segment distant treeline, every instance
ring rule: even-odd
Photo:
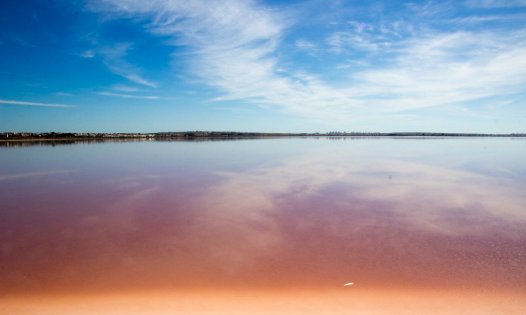
[[[387,133],[373,132],[339,132],[317,133],[271,133],[249,132],[221,131],[188,131],[184,132],[169,132],[147,133],[66,133],[56,132],[42,133],[20,132],[8,132],[0,133],[0,141],[23,140],[64,140],[129,139],[149,139],[153,140],[176,139],[189,139],[210,138],[229,139],[252,138],[281,137],[526,137],[526,133],[498,134],[468,133],[419,132],[391,132]]]

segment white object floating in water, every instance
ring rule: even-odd
[[[346,283],[342,286],[351,286],[355,284],[352,282],[348,282],[350,283]]]

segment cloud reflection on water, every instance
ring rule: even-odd
[[[414,158],[407,158],[389,151],[388,142],[368,150],[351,150],[344,145],[320,141],[314,143],[327,146],[327,150],[316,152],[302,150],[261,163],[232,167],[231,161],[206,169],[206,163],[187,160],[176,166],[177,160],[168,154],[163,160],[139,159],[133,172],[119,170],[116,165],[109,173],[76,172],[68,182],[48,180],[32,181],[25,179],[4,182],[5,191],[25,191],[2,201],[5,221],[0,222],[2,243],[4,290],[50,289],[89,290],[160,287],[334,288],[351,279],[360,287],[487,287],[524,288],[526,278],[524,249],[526,245],[526,199],[523,195],[524,180],[507,172],[464,167],[467,163],[438,158],[425,158],[413,152]],[[176,144],[166,144],[171,151],[178,153]],[[507,164],[498,160],[503,168],[507,170]],[[262,144],[276,145],[275,141]]]

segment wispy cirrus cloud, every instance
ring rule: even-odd
[[[76,107],[75,105],[61,104],[52,103],[32,102],[14,100],[10,100],[0,99],[0,104],[6,104],[20,106],[30,106],[41,107],[62,108],[69,108]]]
[[[320,43],[296,40],[295,47],[300,48],[325,47],[327,54],[334,53],[343,55],[349,60],[347,65],[334,66],[348,79],[337,84],[323,80],[321,75],[306,72],[300,66],[287,64],[279,57],[283,50],[282,42],[290,23],[289,16],[255,2],[234,0],[218,3],[203,1],[182,1],[94,0],[89,5],[94,10],[123,18],[140,18],[147,21],[146,29],[153,34],[169,38],[167,44],[175,46],[185,45],[191,53],[173,56],[187,61],[193,75],[221,93],[214,101],[241,100],[263,106],[277,106],[299,115],[321,117],[327,115],[340,118],[367,113],[397,112],[436,106],[448,106],[492,97],[524,92],[526,82],[526,41],[526,26],[512,31],[504,29],[485,30],[477,29],[462,30],[447,28],[433,28],[434,15],[443,19],[455,8],[426,1],[421,9],[413,4],[406,13],[415,17],[406,19],[380,20],[375,22],[347,21],[347,28],[341,28],[330,34]],[[110,53],[119,56],[124,56],[129,46],[123,46]],[[479,1],[478,6],[497,5],[499,1]],[[414,12],[426,12],[418,16]],[[514,1],[518,6],[522,1]]]
[[[61,96],[66,97],[73,96],[73,94],[72,93],[62,92],[55,92],[54,95],[57,96]]]
[[[326,42],[330,51],[339,55],[350,56],[349,61],[338,66],[348,71],[348,77],[351,85],[343,88],[350,97],[370,105],[370,111],[393,112],[437,106],[461,105],[466,102],[479,101],[479,105],[486,103],[486,99],[523,93],[526,82],[526,61],[521,56],[526,53],[526,26],[513,30],[498,28],[482,28],[481,24],[503,18],[495,15],[475,16],[465,16],[461,18],[449,18],[447,13],[452,10],[450,6],[433,5],[431,11],[427,2],[423,10],[427,12],[425,19],[411,17],[406,20],[380,21],[373,24],[350,21],[348,30],[338,30],[326,37]],[[476,22],[478,27],[461,29],[444,27],[444,23],[449,25],[453,21],[457,24],[468,24]],[[418,11],[418,7],[412,6],[411,10]],[[431,26],[441,24],[440,29]]]
[[[128,85],[118,84],[117,85],[111,86],[110,90],[111,89],[115,91],[124,92],[138,92],[140,89],[137,87]]]
[[[503,8],[522,7],[526,7],[526,1],[524,0],[468,0],[464,3],[470,7],[493,8]]]
[[[100,12],[116,13],[120,16],[133,17],[137,16],[148,17],[150,21],[148,28],[151,33],[171,37],[170,43],[174,45],[186,45],[192,49],[192,53],[186,57],[194,75],[206,83],[222,92],[216,101],[233,100],[243,100],[262,105],[279,105],[298,113],[320,112],[320,109],[332,106],[342,108],[352,106],[353,100],[311,75],[307,75],[301,71],[283,72],[276,54],[280,41],[286,26],[286,19],[275,11],[251,1],[238,1],[234,0],[222,2],[194,1],[190,2],[182,1],[122,1],[103,0],[91,2],[91,8]]]
[[[160,99],[160,97],[159,96],[149,95],[139,95],[129,94],[119,93],[107,92],[101,91],[103,92],[97,92],[96,94],[104,96],[117,97],[121,98],[138,99],[152,100],[156,99]]]
[[[318,46],[314,43],[308,40],[304,39],[297,39],[294,44],[296,48],[297,48],[300,50],[311,51],[316,49],[317,47]]]
[[[155,82],[144,78],[141,74],[141,69],[125,60],[128,52],[132,49],[133,45],[129,43],[120,43],[113,46],[101,48],[99,52],[103,59],[104,63],[110,71],[134,83],[148,87],[154,88],[159,85]],[[85,58],[93,58],[94,54],[87,54]]]
[[[526,20],[526,14],[522,13],[509,13],[511,14],[489,15],[473,15],[469,16],[459,17],[448,19],[443,22],[448,23],[453,23],[459,25],[472,25],[481,24],[489,22],[506,22],[515,21]]]
[[[526,61],[523,57],[526,53],[526,33],[522,30],[505,34],[480,31],[463,31],[448,33],[434,33],[415,38],[411,37],[404,40],[402,45],[398,44],[389,47],[390,52],[385,65],[381,67],[374,67],[353,73],[351,77],[356,83],[350,94],[359,99],[366,98],[379,105],[386,111],[392,111],[461,103],[466,101],[479,100],[490,97],[520,93],[526,83]]]
[[[94,58],[96,55],[94,51],[92,50],[86,50],[79,54],[80,57],[88,59]]]

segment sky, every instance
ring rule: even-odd
[[[481,132],[495,133],[526,132],[526,0],[360,1],[315,0],[300,1],[98,0],[0,1],[0,131],[63,132],[150,132],[196,130],[225,130],[270,132],[391,131]]]

